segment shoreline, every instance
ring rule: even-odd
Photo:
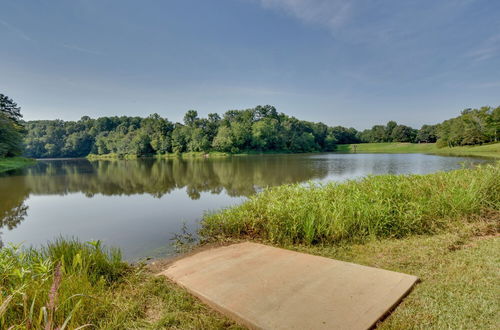
[[[326,154],[330,153],[337,154],[374,154],[378,153],[393,154],[425,154],[442,156],[473,157],[493,159],[500,159],[500,143],[485,144],[478,146],[465,146],[437,148],[436,143],[402,143],[390,142],[388,143],[371,143],[349,144],[338,144],[335,151],[320,151],[299,153],[295,152],[277,151],[251,151],[238,153],[212,152],[188,152],[176,154],[172,153],[159,155],[141,156],[132,155],[106,154],[100,155],[94,154],[90,154],[84,157],[47,158],[43,158],[39,160],[84,159],[93,160],[126,160],[147,159],[151,158],[160,159],[197,159],[237,157],[267,155],[297,155],[320,154]]]
[[[386,143],[372,143],[350,144],[341,144],[337,145],[337,150],[333,153],[346,153],[350,154],[355,153],[377,153],[400,154],[407,154],[416,153],[445,156],[470,157],[494,158],[495,159],[500,158],[500,143],[495,143],[471,146],[446,147],[438,148],[435,143],[399,143],[390,142]]]
[[[0,159],[0,173],[2,173],[6,172],[23,168],[32,165],[36,163],[36,160],[34,159],[22,157],[14,157],[10,158],[4,158]]]

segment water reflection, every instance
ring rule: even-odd
[[[149,255],[162,255],[168,252],[168,239],[186,222],[190,228],[194,228],[204,212],[215,210],[235,204],[265,187],[297,182],[339,180],[360,177],[370,174],[393,173],[426,173],[459,168],[462,161],[478,163],[483,160],[422,155],[361,155],[318,154],[314,155],[287,155],[253,156],[212,159],[178,159],[164,160],[146,159],[134,161],[88,161],[83,159],[40,161],[32,167],[0,176],[0,228],[5,242],[41,244],[60,235],[77,237],[83,240],[102,239],[108,244],[121,247],[127,258]]]
[[[22,187],[34,194],[65,194],[75,192],[83,192],[88,198],[96,194],[115,195],[149,194],[159,198],[175,189],[185,188],[190,198],[195,200],[199,198],[201,192],[208,192],[218,194],[224,190],[229,196],[248,196],[255,193],[257,189],[262,187],[323,178],[328,174],[328,169],[304,164],[300,158],[284,157],[257,158],[253,157],[235,157],[216,159],[197,159],[185,160],[181,159],[165,160],[148,159],[133,161],[98,161],[92,162],[81,159],[77,160],[43,161],[28,169],[23,174],[11,178],[10,186]]]

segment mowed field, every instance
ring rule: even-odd
[[[448,155],[467,156],[476,156],[481,157],[500,158],[500,143],[488,144],[477,146],[467,146],[438,148],[435,143],[422,143],[418,144],[414,143],[364,143],[360,144],[342,144],[337,146],[336,152],[345,153],[422,153]]]

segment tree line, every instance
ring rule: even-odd
[[[385,125],[375,125],[370,129],[362,131],[358,134],[358,138],[363,142],[373,143],[378,142],[417,142],[430,143],[437,142],[437,147],[449,147],[471,145],[478,145],[493,142],[498,142],[500,137],[500,106],[495,108],[486,106],[479,109],[464,109],[459,116],[435,125],[423,125],[419,130],[403,125],[398,125],[395,121],[390,121]]]
[[[463,111],[460,116],[445,121],[437,126],[437,134],[439,138],[437,141],[437,147],[449,147],[465,145],[474,145],[492,142],[498,142],[500,137],[500,106],[495,108],[487,107],[483,107],[479,109],[467,109]]]
[[[329,126],[323,123],[304,121],[277,111],[275,107],[268,105],[242,110],[230,110],[221,115],[213,113],[202,119],[195,110],[189,110],[185,115],[182,123],[170,121],[155,113],[145,118],[125,116],[102,117],[95,119],[85,116],[77,121],[49,120],[22,121],[19,106],[6,96],[0,93],[0,158],[18,155],[24,152],[25,156],[38,158],[61,157],[82,157],[92,154],[103,155],[107,154],[143,156],[159,155],[172,153],[201,152],[205,153],[214,151],[232,153],[257,151],[262,152],[309,152],[334,151],[339,144],[386,142],[436,143],[441,147],[479,144],[498,141],[500,134],[500,107],[483,107],[479,109],[465,109],[459,116],[435,125],[423,125],[419,130],[390,120],[386,125],[376,125],[369,129],[361,131],[340,126]]]
[[[216,113],[211,113],[205,118],[200,118],[196,110],[189,110],[185,115],[182,123],[174,123],[154,113],[146,118],[136,117],[103,117],[95,119],[86,116],[77,121],[47,120],[25,122],[27,133],[25,140],[25,154],[30,157],[82,157],[91,153],[100,155],[109,154],[144,156],[160,154],[192,152],[209,152],[214,151],[232,153],[252,151],[271,152],[275,151],[294,152],[333,151],[337,143],[356,143],[361,142],[358,137],[358,131],[353,128],[345,128],[340,126],[330,127],[322,123],[317,123],[300,120],[277,112],[275,107],[267,105],[244,110],[229,110],[221,116]]]

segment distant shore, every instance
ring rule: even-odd
[[[500,158],[500,143],[488,144],[472,146],[446,147],[442,148],[438,148],[435,143],[362,143],[360,144],[345,144],[337,145],[337,148],[335,152],[344,153],[418,153],[442,155],[465,156],[485,157],[494,158]]]
[[[333,153],[417,153],[443,155],[479,157],[500,158],[500,143],[486,144],[479,146],[467,146],[438,148],[435,143],[391,143],[371,143],[349,144],[339,144]],[[236,156],[258,155],[277,154],[300,154],[283,151],[251,151],[253,150],[233,154],[221,152],[198,152],[172,153],[150,156],[160,159],[185,158],[189,159],[196,158],[216,158]],[[90,160],[106,160],[129,159],[137,159],[142,157],[134,155],[110,153],[101,155],[93,154],[89,154],[86,158]],[[316,152],[307,152],[311,154]]]
[[[130,160],[144,158],[170,159],[181,158],[189,159],[198,158],[216,158],[233,157],[253,155],[268,155],[291,154],[303,154],[283,151],[246,151],[244,152],[235,153],[215,152],[195,152],[175,153],[171,153],[156,155],[152,155],[148,157],[132,155],[123,154],[119,154],[113,153],[100,155],[94,154],[89,154],[86,158],[90,160],[110,160],[125,159]],[[310,153],[317,153],[315,152],[307,152]]]

